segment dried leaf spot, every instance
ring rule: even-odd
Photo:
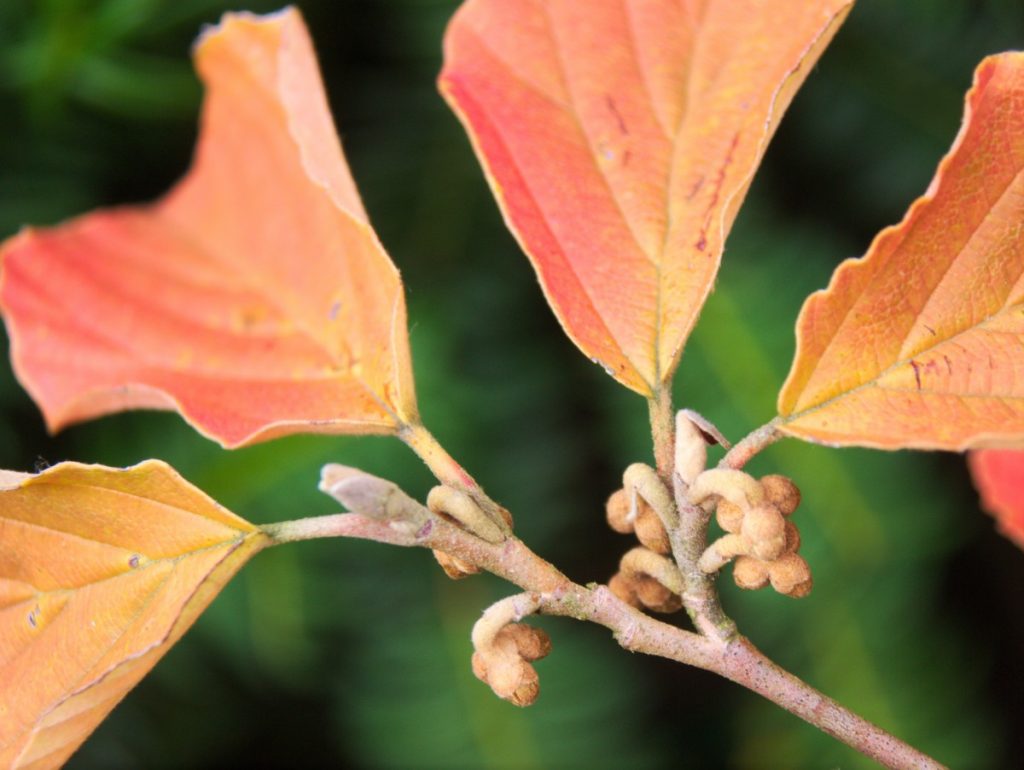
[[[613,116],[620,132],[624,135],[630,135],[625,121],[621,113],[617,107],[614,98],[608,93],[605,98],[609,110]]]
[[[256,305],[249,305],[241,308],[237,311],[234,324],[236,331],[243,332],[251,332],[270,316],[266,308]]]

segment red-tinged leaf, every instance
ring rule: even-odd
[[[963,128],[925,195],[913,204],[902,223],[882,231],[863,258],[846,261],[837,269],[828,288],[809,297],[797,321],[797,352],[789,377],[779,397],[780,429],[805,440],[896,449],[901,447],[954,449],[1012,444],[1024,441],[1024,100],[1024,53],[1005,53],[982,61],[967,99]]]
[[[626,386],[648,396],[672,376],[685,340],[714,281],[726,236],[768,142],[793,95],[849,10],[851,0],[706,0],[697,3],[674,0],[468,0],[448,27],[440,88],[467,128],[507,222],[533,263],[547,297],[566,332],[585,353]]]
[[[10,333],[15,372],[42,409],[51,429],[114,411],[138,407],[176,409],[200,431],[230,447],[293,432],[385,433],[416,417],[400,277],[371,229],[345,161],[329,114],[309,37],[297,10],[287,10],[266,18],[231,14],[201,38],[195,49],[196,64],[207,90],[196,157],[189,175],[163,200],[154,205],[97,212],[51,230],[27,230],[4,244],[0,298]]]
[[[968,454],[968,463],[976,486],[980,493],[983,507],[996,518],[1000,531],[1024,550],[1024,451],[1004,450],[978,450]]]
[[[0,768],[58,768],[189,627],[235,572],[270,540],[266,535],[195,489],[163,462],[149,461],[125,470],[63,462],[35,476],[0,471]]]

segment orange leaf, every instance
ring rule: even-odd
[[[901,447],[955,449],[1024,441],[1024,159],[1024,53],[1007,53],[985,59],[977,69],[960,133],[925,195],[913,204],[902,223],[879,233],[864,258],[845,261],[836,271],[828,288],[809,297],[797,321],[797,352],[789,377],[779,397],[782,430],[800,438],[837,444],[856,444],[892,449]]]
[[[416,411],[406,334],[406,314],[400,279],[368,222],[333,128],[309,37],[298,11],[291,9],[264,18],[232,13],[201,38],[195,49],[196,66],[207,88],[198,147],[190,174],[156,205],[100,211],[50,230],[28,230],[8,241],[0,254],[4,266],[0,298],[10,332],[15,372],[42,409],[50,429],[110,412],[139,407],[175,409],[205,434],[230,447],[293,432],[386,433],[413,419]]]
[[[63,462],[35,476],[0,471],[0,705],[0,767],[41,769],[60,766],[141,678],[182,635],[235,572],[270,540],[255,527],[229,512],[189,484],[163,462],[149,461],[125,470]]]
[[[982,506],[996,518],[1000,531],[1024,550],[1024,452],[1011,450],[980,450],[969,453],[968,463],[975,485],[981,494]]]
[[[849,10],[852,0],[710,0],[682,3],[677,0],[527,0],[469,0],[458,12],[447,31],[441,89],[467,128],[507,222],[534,265],[548,300],[565,330],[581,350],[627,387],[648,396],[671,377],[686,339],[715,278],[726,237],[770,137],[795,92]]]

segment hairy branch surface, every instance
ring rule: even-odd
[[[484,654],[477,676],[501,679],[486,668],[512,654],[509,639],[515,640],[525,632],[506,632],[523,617],[533,613],[569,617],[606,626],[623,649],[665,658],[715,672],[759,694],[870,757],[891,768],[942,768],[940,764],[839,704],[773,663],[737,631],[721,610],[713,585],[696,564],[703,549],[708,513],[688,500],[686,482],[675,475],[675,504],[679,515],[666,513],[662,520],[674,526],[670,533],[683,584],[683,597],[700,633],[691,632],[656,619],[633,608],[602,585],[584,586],[577,584],[511,534],[499,542],[491,542],[419,504],[392,483],[344,466],[328,465],[324,470],[320,487],[353,512],[266,525],[263,529],[278,543],[326,537],[355,537],[393,545],[436,549],[505,579],[525,591],[492,605],[473,631],[474,643]],[[500,679],[510,701],[525,705],[536,697],[536,687],[519,672],[520,680]],[[532,654],[517,646],[519,657],[528,662]],[[750,456],[751,442],[743,453]]]

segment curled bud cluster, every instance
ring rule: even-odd
[[[608,524],[613,530],[622,534],[634,533],[642,545],[658,554],[668,554],[671,550],[671,545],[666,531],[659,517],[652,507],[640,496],[635,496],[635,508],[626,489],[618,489],[610,496],[606,504],[606,512]]]
[[[682,606],[682,581],[675,563],[669,559],[647,548],[639,547],[628,551],[621,559],[619,570],[611,579],[608,584],[611,591],[622,600],[635,607],[661,613],[670,613],[678,611]]]
[[[756,482],[744,473],[745,479],[724,477],[706,482],[705,497],[717,497],[716,519],[726,534],[708,547],[698,563],[704,573],[713,573],[735,558],[733,577],[739,588],[758,589],[770,584],[778,592],[794,597],[805,597],[813,586],[808,563],[799,555],[800,537],[797,527],[788,519],[800,504],[800,491],[790,479],[779,475],[768,475]]]
[[[551,650],[551,640],[543,630],[520,623],[510,623],[502,628],[493,638],[487,646],[474,652],[472,659],[472,669],[476,677],[489,685],[496,695],[518,706],[530,706],[539,696],[539,678],[531,662],[546,657]]]
[[[681,579],[675,563],[665,556],[671,553],[672,546],[665,524],[674,520],[677,515],[672,497],[664,483],[653,468],[637,462],[628,467],[623,475],[623,488],[613,493],[606,503],[607,520],[612,529],[623,534],[634,534],[642,545],[627,552],[621,560],[619,570],[608,582],[610,590],[621,599],[635,607],[665,613],[678,611],[682,606],[680,595],[682,591]]]
[[[681,598],[656,580],[648,575],[641,573],[631,575],[620,571],[609,580],[608,587],[620,599],[634,607],[661,613],[672,613],[678,611],[682,606]]]

